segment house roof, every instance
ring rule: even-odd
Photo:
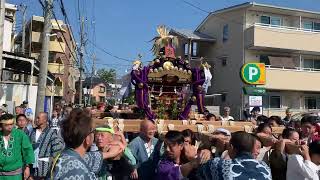
[[[221,9],[215,11],[210,13],[209,14],[200,24],[196,29],[196,31],[198,31],[208,19],[209,17],[222,13],[240,9],[245,8],[256,7],[265,8],[269,8],[281,10],[289,12],[293,12],[309,14],[320,16],[320,12],[316,11],[305,10],[301,9],[285,7],[281,6],[272,5],[259,3],[253,2],[247,2],[245,3],[244,3],[236,5]]]
[[[171,28],[171,32],[175,33],[187,39],[197,40],[202,41],[208,41],[212,42],[216,41],[216,39],[207,35],[203,34],[202,33],[191,30],[185,29],[177,29],[173,28],[172,30]]]

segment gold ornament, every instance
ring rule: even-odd
[[[166,70],[169,70],[173,68],[173,63],[169,61],[168,61],[163,64],[163,68]]]
[[[133,65],[138,65],[136,64],[141,65],[141,61],[139,60],[135,60],[134,62],[133,60]]]

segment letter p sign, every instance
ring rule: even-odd
[[[254,76],[258,75],[259,70],[255,67],[249,67],[249,80],[252,81]]]
[[[244,82],[248,84],[258,85],[262,85],[265,84],[265,65],[262,63],[248,63],[243,66],[241,70],[241,76]]]

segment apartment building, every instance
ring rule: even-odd
[[[70,26],[66,24],[61,20],[56,21],[55,19],[51,20],[52,26],[52,31],[50,35],[49,50],[49,57],[48,70],[55,76],[54,84],[47,84],[46,95],[47,97],[54,96],[54,103],[62,100],[67,103],[74,103],[74,100],[76,91],[75,87],[75,83],[79,78],[79,71],[76,67],[76,44]],[[44,18],[39,16],[32,16],[30,20],[26,26],[26,39],[25,50],[26,54],[30,56],[39,60],[42,46],[42,39],[41,35],[43,28],[44,22]],[[16,38],[17,42],[21,42],[22,32]],[[20,52],[21,48],[21,44],[17,47],[16,51]]]
[[[285,116],[285,108],[291,108],[293,112],[299,112],[320,109],[320,85],[317,83],[320,78],[320,48],[319,44],[320,36],[320,12],[314,12],[310,11],[250,2],[226,8],[210,13],[201,23],[192,34],[200,34],[201,38],[193,40],[191,37],[189,42],[181,47],[189,47],[189,52],[196,52],[198,57],[204,57],[213,67],[212,71],[213,76],[212,85],[209,89],[208,94],[218,94],[221,96],[211,96],[207,98],[207,103],[222,106],[230,106],[232,110],[231,114],[238,118],[242,118],[242,113],[244,108],[249,102],[249,94],[244,91],[244,88],[253,87],[241,81],[240,74],[240,69],[245,63],[260,62],[266,64],[266,84],[257,87],[265,88],[265,93],[261,94],[263,100],[262,105],[263,114],[268,115],[276,115]],[[181,37],[185,39],[187,32],[176,30]],[[187,46],[196,43],[196,48]],[[211,37],[209,42],[205,37]]]
[[[4,28],[3,47],[3,51],[11,52],[12,48],[12,42],[14,38],[15,22],[16,16],[17,6],[13,4],[5,3],[5,14],[4,25],[3,30]]]

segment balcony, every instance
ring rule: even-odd
[[[62,86],[47,86],[46,91],[46,96],[61,96],[59,97],[63,96],[63,88]],[[53,89],[51,88],[53,87]]]
[[[32,35],[32,42],[36,42],[40,43],[41,41],[41,32],[37,32],[33,31],[31,37]]]
[[[65,51],[65,44],[64,42],[54,41],[50,41],[49,47],[49,51],[54,52],[64,53]]]
[[[308,91],[319,92],[320,90],[320,84],[316,82],[318,82],[320,78],[320,70],[314,69],[307,69],[297,68],[293,69],[279,68],[275,68],[268,66],[266,66],[266,84],[262,86],[258,86],[260,87],[264,87],[267,89],[279,90],[300,91]]]
[[[48,63],[48,71],[52,72],[50,73],[59,74],[64,74],[64,64],[54,63]]]
[[[246,46],[250,49],[280,49],[292,51],[311,52],[315,52],[320,53],[320,48],[319,44],[320,40],[320,31],[313,31],[299,28],[295,27],[273,26],[264,24],[256,23],[247,29],[245,33],[246,37],[245,42]]]

